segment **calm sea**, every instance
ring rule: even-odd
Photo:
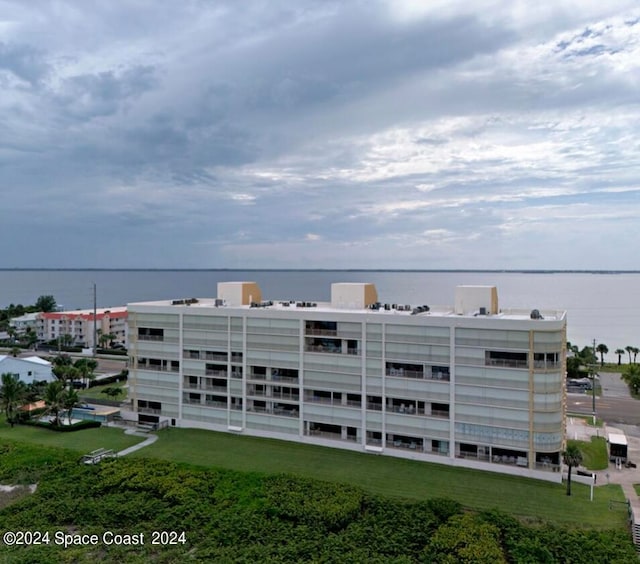
[[[259,282],[264,299],[301,299],[315,301],[329,300],[331,282],[371,282],[376,284],[380,301],[389,303],[442,305],[453,304],[455,286],[463,284],[497,285],[500,307],[565,309],[568,313],[568,339],[581,347],[596,341],[607,345],[611,351],[628,345],[640,346],[640,273],[492,272],[430,272],[348,271],[281,271],[183,270],[152,271],[112,270],[2,270],[0,274],[0,308],[12,304],[33,304],[39,295],[52,294],[66,309],[89,308],[93,307],[93,285],[97,285],[97,307],[110,307],[137,301],[193,297],[215,297],[217,283],[221,281],[248,280]],[[615,360],[611,352],[608,360]]]

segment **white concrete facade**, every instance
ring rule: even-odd
[[[180,300],[129,304],[130,396],[142,422],[168,418],[173,425],[249,434],[560,481],[560,453],[564,447],[566,320],[564,311],[544,311],[534,318],[531,311],[498,310],[496,288],[463,290],[469,312],[456,314],[456,307],[434,309],[375,303],[349,308],[344,304],[305,302],[261,302],[231,306],[218,299]],[[376,290],[362,285],[336,289],[353,302],[359,296],[370,296]],[[477,300],[487,304],[482,311],[468,305]]]

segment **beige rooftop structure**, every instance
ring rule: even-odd
[[[233,307],[244,305],[249,305],[253,302],[259,302],[262,300],[260,288],[256,282],[220,282],[217,286],[217,297],[223,300],[225,305]]]
[[[457,315],[492,314],[494,315],[498,313],[498,303],[497,288],[494,286],[457,286],[455,293],[455,312]]]
[[[370,306],[378,301],[377,291],[374,284],[370,283],[333,283],[331,286],[331,307],[338,309],[363,309]]]

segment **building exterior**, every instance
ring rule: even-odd
[[[22,358],[5,355],[0,355],[0,374],[8,373],[19,376],[17,377],[26,384],[30,384],[34,382],[50,382],[56,379],[52,372],[51,363],[37,356],[27,357]]]
[[[216,298],[128,304],[131,360],[130,395],[141,422],[169,421],[173,425],[269,437],[560,481],[560,454],[564,447],[566,315],[563,311],[499,310],[496,287],[457,287],[453,308],[379,303],[373,284],[332,284],[331,303],[263,301],[256,283],[219,283]]]
[[[37,326],[38,340],[43,341],[50,341],[65,335],[70,335],[70,344],[84,346],[90,349],[94,344],[94,324],[97,323],[98,341],[101,335],[113,335],[112,342],[127,346],[128,340],[127,311],[126,307],[115,307],[113,308],[96,310],[96,321],[94,321],[94,309],[43,313],[39,314]]]
[[[17,335],[22,335],[30,331],[36,332],[37,330],[38,318],[41,313],[30,313],[17,317],[11,318],[9,322],[9,326],[12,327]]]

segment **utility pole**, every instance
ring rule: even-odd
[[[596,426],[596,385],[595,387],[596,382],[595,375],[596,377],[595,365],[592,365],[590,373],[592,385],[592,405],[593,425]],[[593,351],[594,357],[597,363],[596,348],[596,341],[594,338],[593,343]]]
[[[97,299],[96,282],[93,285],[93,322],[94,320],[93,327],[93,357],[95,358],[97,355]]]

